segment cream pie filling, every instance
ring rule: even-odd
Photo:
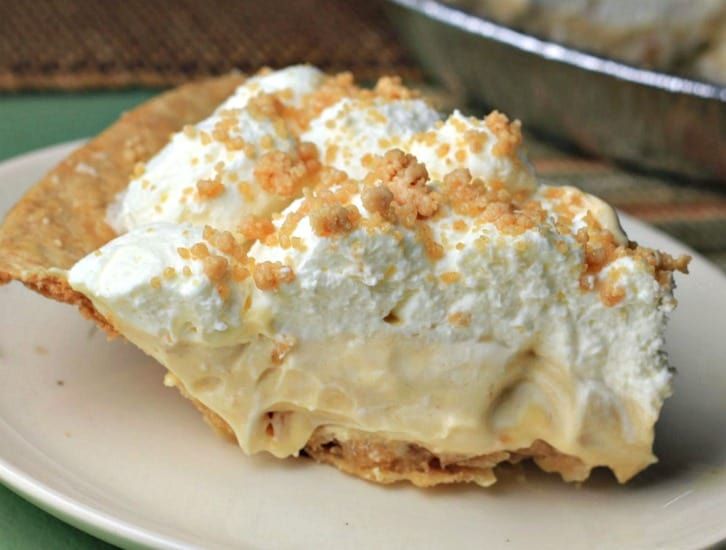
[[[164,364],[189,394],[229,423],[245,453],[267,451],[279,457],[297,455],[319,426],[368,433],[385,440],[413,442],[436,454],[469,457],[526,448],[540,440],[581,461],[582,469],[560,473],[568,479],[585,479],[593,466],[607,466],[624,482],[655,460],[651,451],[654,425],[672,378],[662,348],[666,315],[673,307],[671,271],[685,267],[681,262],[628,243],[610,206],[573,188],[539,186],[519,149],[519,127],[497,113],[479,121],[456,113],[443,123],[420,99],[343,98],[311,120],[303,136],[317,148],[321,165],[303,195],[273,216],[251,245],[208,211],[194,219],[157,217],[152,223],[138,225],[74,265],[67,275],[72,288],[84,294],[122,335]],[[226,205],[241,220],[257,206]],[[175,151],[181,160],[193,154],[193,148]],[[387,139],[395,141],[400,151],[387,151]]]

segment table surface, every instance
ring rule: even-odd
[[[547,183],[567,183],[577,185],[686,242],[726,269],[726,194],[722,185],[694,185],[689,182],[677,182],[661,176],[634,173],[596,159],[586,159],[533,140],[528,136],[528,150],[541,179]],[[107,126],[123,111],[154,95],[156,91],[145,89],[74,93],[46,93],[0,94],[0,161],[44,146],[94,135]],[[105,548],[110,546],[56,519],[0,485],[0,550],[34,548]]]

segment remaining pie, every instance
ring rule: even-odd
[[[581,49],[644,67],[689,75],[723,85],[726,81],[726,2],[721,0],[467,0],[447,0],[453,3],[509,26]]]
[[[17,279],[46,295],[78,306],[111,334],[122,335],[168,368],[167,382],[193,401],[213,427],[236,441],[246,454],[267,451],[280,458],[304,453],[360,477],[384,483],[407,479],[419,486],[462,481],[491,485],[497,463],[529,459],[569,481],[586,479],[593,467],[607,466],[622,483],[653,462],[653,428],[672,378],[662,346],[667,313],[674,307],[672,271],[686,272],[687,261],[628,242],[611,207],[576,188],[539,185],[522,153],[520,125],[495,112],[480,120],[455,112],[446,119],[395,78],[382,78],[372,90],[358,88],[347,73],[330,77],[306,65],[244,78],[235,75],[170,91],[134,111],[65,160],[30,191],[9,214],[0,232],[0,279]]]

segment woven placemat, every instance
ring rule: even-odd
[[[28,2],[0,0],[0,90],[56,88],[67,89],[123,87],[131,85],[168,86],[194,78],[223,73],[233,69],[252,71],[264,66],[280,67],[301,62],[308,62],[330,71],[351,70],[359,79],[371,79],[383,73],[397,73],[410,78],[418,76],[417,68],[399,45],[382,11],[382,2],[375,0],[73,0],[34,0]]]

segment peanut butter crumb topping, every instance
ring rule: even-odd
[[[457,328],[464,328],[469,326],[471,322],[472,317],[471,313],[465,312],[454,312],[448,316],[448,322],[453,326]]]
[[[252,117],[259,120],[266,119],[271,119],[282,118],[286,113],[284,104],[280,99],[276,93],[258,93],[249,100],[247,104],[248,111]]]
[[[360,215],[356,207],[352,205],[348,206],[344,206],[340,204],[322,204],[312,210],[310,214],[310,223],[313,230],[318,236],[328,237],[337,234],[347,233],[353,230],[360,219]]]
[[[582,248],[585,256],[583,268],[580,280],[580,287],[584,290],[597,290],[606,305],[616,305],[624,296],[619,298],[621,291],[616,289],[616,285],[619,273],[609,273],[605,281],[594,282],[593,276],[599,273],[610,264],[620,258],[629,257],[644,263],[650,273],[663,287],[671,286],[672,274],[675,270],[687,274],[691,256],[685,255],[675,258],[667,253],[639,246],[635,242],[631,241],[623,245],[617,243],[613,235],[609,230],[603,229],[595,219],[587,219],[588,226],[579,230],[575,236]]]
[[[281,284],[290,283],[295,279],[294,271],[289,267],[279,262],[271,262],[267,261],[255,264],[253,272],[253,280],[258,289],[265,291],[276,290]]]
[[[402,79],[398,76],[384,76],[379,79],[374,88],[374,94],[379,97],[389,100],[412,99],[420,96],[419,92],[408,88],[402,84]]]
[[[383,219],[391,221],[393,217],[391,207],[392,202],[394,197],[392,192],[384,185],[377,185],[364,188],[361,194],[361,199],[364,207],[372,214],[376,214]]]
[[[518,119],[510,123],[509,119],[503,114],[497,111],[492,111],[484,120],[487,127],[497,138],[497,142],[492,149],[494,156],[515,158],[515,154],[522,142],[521,122]]]
[[[444,196],[448,204],[454,212],[461,215],[476,218],[477,223],[492,223],[502,232],[509,235],[518,235],[539,225],[545,220],[546,214],[537,201],[528,200],[529,192],[510,193],[500,181],[485,182],[472,176],[467,169],[455,169],[444,177]]]
[[[196,184],[198,196],[200,200],[207,200],[215,198],[222,194],[224,192],[225,188],[219,177],[212,179],[201,179]]]
[[[433,261],[440,260],[444,255],[444,249],[442,245],[435,241],[431,228],[426,222],[418,222],[416,226],[418,236],[423,246],[428,257]]]
[[[203,243],[200,242],[193,245],[190,250],[192,258],[198,260],[205,258],[209,255],[209,250],[207,246]]]
[[[461,278],[461,274],[458,272],[444,272],[440,277],[442,281],[447,284],[452,284],[458,282]]]
[[[242,221],[239,228],[240,233],[249,241],[259,240],[263,242],[266,237],[274,232],[275,228],[270,219],[258,216],[250,216]]]
[[[353,75],[349,72],[344,72],[336,75],[326,77],[323,83],[314,91],[304,96],[301,100],[301,106],[297,108],[288,108],[285,115],[286,121],[298,135],[308,128],[311,120],[319,116],[322,111],[345,97],[352,97],[361,90],[355,85]]]
[[[213,282],[219,282],[226,276],[229,264],[226,258],[222,256],[213,254],[206,257],[202,260],[203,268],[205,275]]]
[[[215,125],[211,135],[214,140],[224,145],[227,151],[233,152],[243,150],[248,157],[255,157],[255,150],[254,146],[248,143],[243,138],[234,134],[239,132],[238,118],[240,111],[239,109],[226,109],[220,113],[220,118]]]
[[[261,188],[270,193],[285,197],[294,197],[299,194],[303,187],[310,184],[320,168],[317,149],[313,144],[302,142],[293,155],[279,151],[272,151],[267,153],[260,158],[255,168],[254,173],[256,179]]]
[[[375,157],[372,174],[373,178],[380,181],[390,191],[393,200],[389,204],[391,211],[382,216],[386,219],[395,219],[401,224],[407,227],[413,227],[417,220],[431,217],[437,212],[441,198],[440,194],[428,185],[428,173],[424,165],[418,162],[414,156],[397,149],[392,149],[382,157]]]
[[[245,244],[241,242],[229,231],[220,231],[215,229],[210,226],[204,226],[203,235],[204,240],[224,254],[225,254],[235,261],[245,263],[247,260],[246,252],[247,248]]]

